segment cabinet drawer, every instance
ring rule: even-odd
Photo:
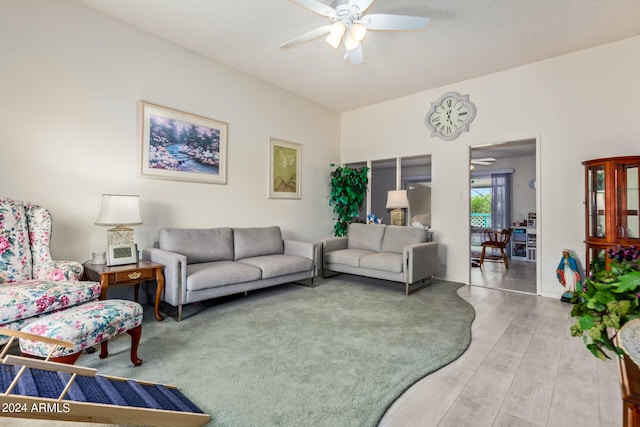
[[[136,270],[124,272],[119,272],[115,274],[115,280],[111,283],[119,283],[126,282],[132,280],[143,280],[155,278],[155,274],[154,274],[153,270],[147,269],[141,270]]]

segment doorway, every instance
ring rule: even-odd
[[[470,212],[469,224],[470,228],[470,285],[537,294],[537,216],[536,212],[537,200],[537,188],[535,184],[537,167],[536,154],[536,139],[532,139],[470,148],[470,190],[469,194]],[[488,239],[489,231],[500,231],[504,229],[511,229],[511,236],[505,247],[505,251],[508,262],[508,269],[504,264],[499,250],[487,248],[484,262],[480,268],[480,256],[482,249],[482,243]]]

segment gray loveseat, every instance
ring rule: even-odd
[[[321,243],[322,263],[322,276],[325,277],[327,271],[346,273],[405,283],[405,293],[407,294],[426,286],[426,279],[431,280],[437,272],[438,264],[438,244],[434,242],[428,242],[428,232],[423,228],[394,226],[390,225],[351,223],[349,228],[347,237],[335,237],[323,239]],[[419,282],[423,285],[410,290],[410,286]]]
[[[164,228],[159,231],[159,239],[154,248],[145,248],[142,252],[142,258],[164,265],[165,284],[164,301],[178,308],[177,319],[182,320],[182,305],[195,302],[281,284],[310,279],[312,284],[315,275],[317,244],[291,240],[283,240],[280,228],[276,226],[252,228],[233,228],[225,227],[204,229],[192,228]]]

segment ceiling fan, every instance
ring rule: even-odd
[[[488,166],[493,164],[496,160],[497,159],[490,157],[486,157],[488,158],[480,158],[474,159],[472,158],[470,162],[473,165],[479,165]]]
[[[353,65],[357,65],[363,62],[362,42],[368,30],[380,31],[422,30],[429,24],[429,18],[411,16],[384,14],[372,14],[364,15],[365,11],[370,7],[375,0],[336,0],[329,6],[315,0],[289,0],[313,12],[328,18],[330,23],[303,34],[280,46],[281,49],[286,49],[326,35],[326,41],[336,50],[344,44],[345,54],[344,59],[348,58]]]

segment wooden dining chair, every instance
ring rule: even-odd
[[[498,261],[502,261],[507,269],[509,268],[509,263],[505,251],[511,237],[512,229],[505,229],[501,230],[486,230],[482,244],[481,242],[482,250],[479,265],[482,269],[486,253],[487,248],[494,249],[499,249],[500,253],[500,258],[495,259]]]

